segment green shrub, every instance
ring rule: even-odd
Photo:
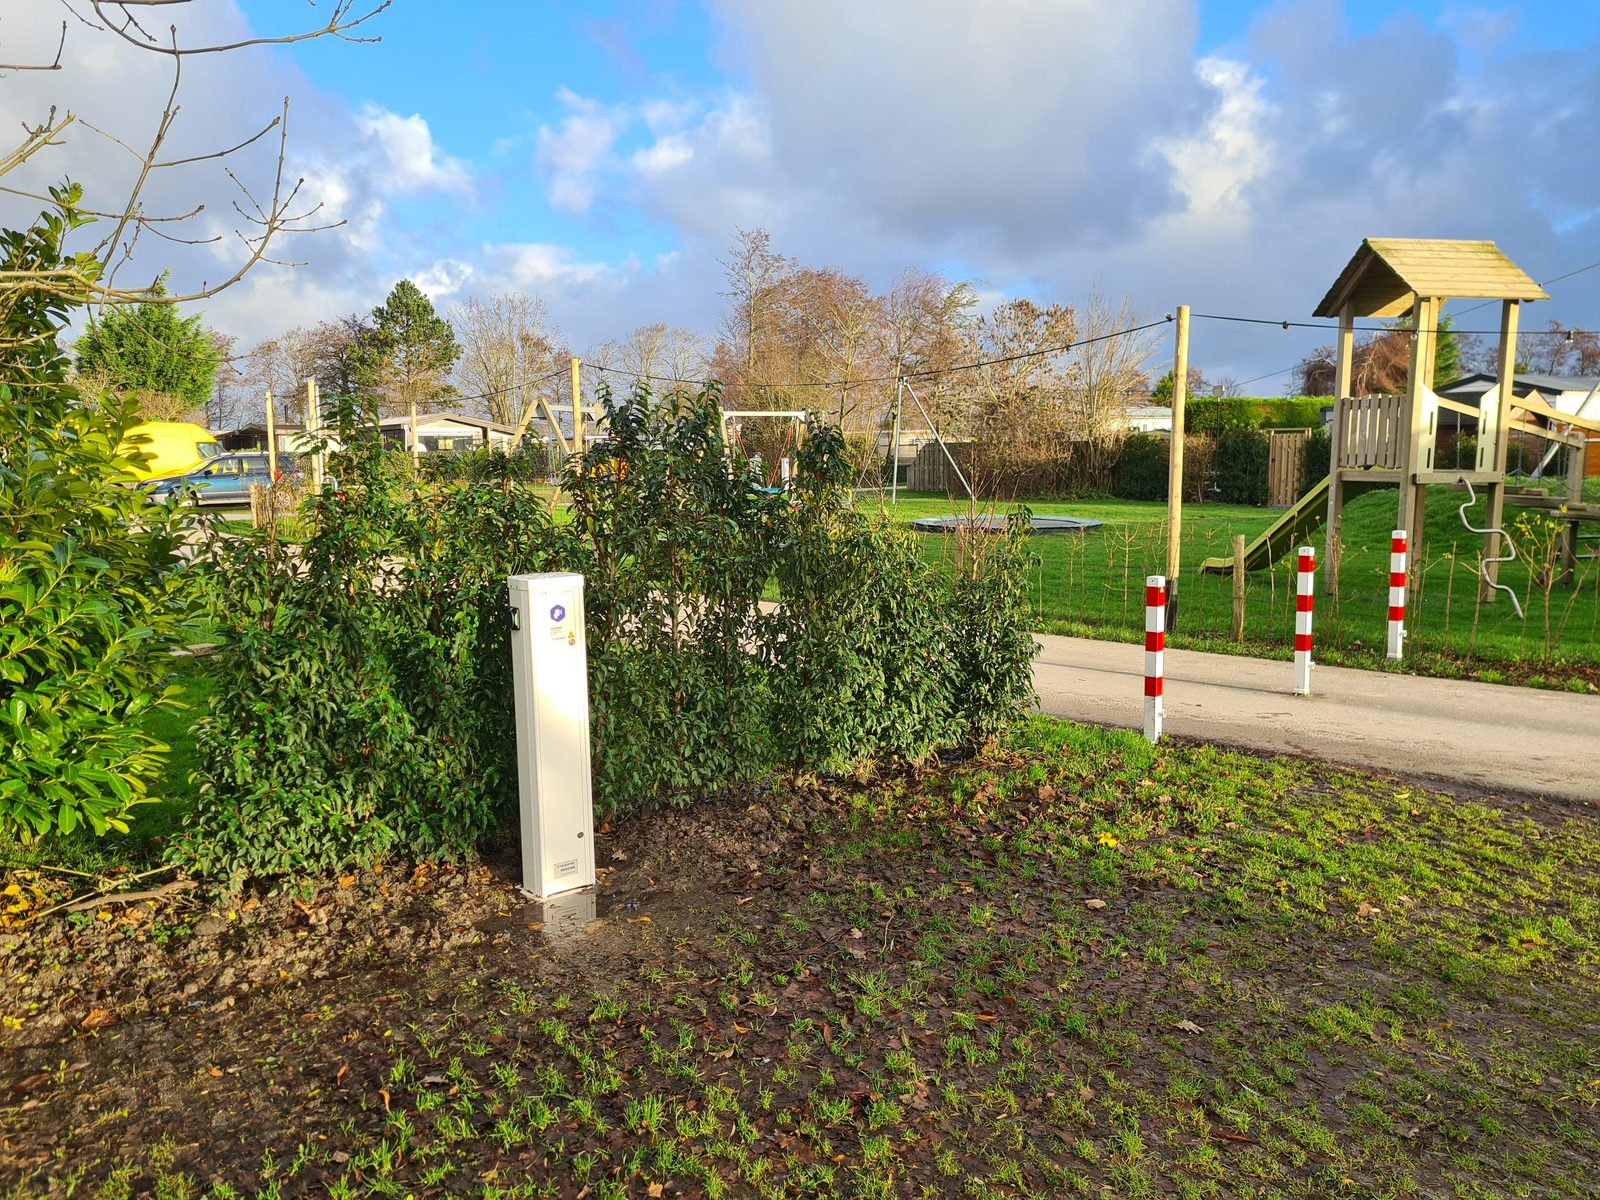
[[[1268,435],[1258,430],[1242,427],[1231,427],[1218,434],[1214,468],[1218,499],[1226,503],[1258,505],[1265,504],[1267,499],[1269,443]]]
[[[1327,477],[1331,469],[1331,429],[1320,426],[1313,430],[1304,447],[1300,469],[1299,495],[1303,497]]]
[[[67,360],[58,343],[59,332],[79,307],[29,283],[13,283],[0,306],[0,560],[0,834],[29,840],[86,826],[94,832],[127,831],[126,817],[159,777],[167,747],[141,731],[150,708],[172,702],[170,648],[181,639],[191,609],[189,577],[176,553],[192,518],[182,511],[145,507],[135,484],[139,452],[121,446],[125,432],[138,420],[131,398],[85,397],[67,382]],[[92,280],[100,266],[90,256],[65,257],[62,240],[87,219],[79,212],[80,188],[51,188],[56,207],[28,229],[0,231],[0,268],[7,272],[75,271]]]
[[[1113,477],[1112,494],[1118,498],[1134,500],[1158,500],[1166,498],[1168,490],[1169,454],[1167,439],[1152,433],[1137,432],[1129,435],[1125,440]]]
[[[573,520],[557,524],[531,486],[516,481],[445,483],[418,478],[408,456],[384,450],[367,422],[344,412],[333,424],[345,449],[329,463],[338,484],[310,504],[311,537],[292,553],[259,535],[223,549],[212,583],[229,644],[219,657],[215,708],[200,729],[200,805],[177,854],[201,871],[233,880],[323,870],[385,856],[458,857],[513,803],[514,751],[506,576],[557,568],[585,574],[595,801],[602,813],[690,803],[782,765],[841,771],[867,758],[921,759],[938,745],[989,737],[1017,715],[1031,693],[1027,540],[1020,526],[973,543],[950,569],[925,564],[908,534],[868,518],[850,505],[853,468],[839,432],[813,425],[799,453],[792,495],[759,488],[748,458],[723,447],[716,391],[671,406],[654,405],[644,390],[623,401],[603,394],[611,440],[563,473]],[[780,604],[761,603],[775,582]]]
[[[1191,397],[1185,405],[1185,428],[1190,433],[1219,434],[1229,428],[1281,429],[1316,428],[1321,424],[1323,409],[1332,403],[1331,399],[1322,397],[1229,398]]]
[[[624,400],[603,392],[610,440],[581,463],[569,461],[562,487],[572,497],[574,525],[582,535],[586,599],[596,802],[610,811],[693,799],[750,776],[767,765],[765,677],[750,649],[765,642],[760,605],[787,514],[786,498],[759,489],[746,457],[725,455],[716,392],[671,407],[652,404],[643,388]]]
[[[239,881],[374,861],[393,851],[413,857],[460,858],[513,800],[515,780],[506,577],[518,571],[564,568],[572,539],[552,526],[547,505],[525,486],[419,487],[407,455],[387,451],[346,401],[332,423],[345,450],[330,456],[329,472],[340,483],[309,502],[310,537],[292,549],[265,537],[238,538],[222,546],[209,578],[226,645],[216,659],[212,711],[197,728],[200,794],[192,826],[174,854],[198,871]]]

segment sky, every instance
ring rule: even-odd
[[[236,143],[290,101],[287,163],[332,229],[285,240],[276,253],[300,266],[263,265],[203,307],[207,322],[245,342],[379,303],[397,278],[412,277],[441,307],[511,288],[538,294],[572,345],[581,349],[656,320],[712,335],[723,303],[722,265],[737,228],[765,227],[778,249],[808,265],[838,267],[882,290],[907,266],[972,280],[987,304],[1011,295],[1080,304],[1095,285],[1154,317],[1175,309],[1304,321],[1364,236],[1491,238],[1538,281],[1600,261],[1600,5],[1537,0],[1520,5],[1314,1],[1047,0],[616,0],[588,3],[398,0],[359,31],[382,41],[319,40],[188,59],[170,144],[174,158]],[[170,79],[170,63],[69,17],[62,71],[0,73],[5,116],[37,119],[52,103],[127,141],[149,137]],[[149,211],[207,205],[194,226],[221,242],[199,246],[142,238],[125,279],[170,268],[175,289],[224,277],[238,260],[239,192],[213,162],[168,171],[151,186]],[[1282,392],[1297,359],[1331,338],[1324,332],[1196,321],[1190,359],[1211,378],[1230,377],[1258,395]],[[292,33],[326,22],[331,0],[197,0],[170,15],[185,42]],[[36,180],[80,179],[92,200],[124,190],[137,164],[111,141],[81,128],[27,167]],[[0,0],[0,61],[49,60],[66,11],[59,0]],[[1550,285],[1551,301],[1527,307],[1525,326],[1600,327],[1600,268]],[[259,196],[271,183],[276,133],[238,155],[235,173]],[[0,202],[7,225],[38,205],[10,195]],[[1493,308],[1458,317],[1466,329],[1493,326]]]

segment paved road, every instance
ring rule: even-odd
[[[1600,803],[1600,697],[1316,665],[1310,698],[1291,694],[1291,663],[1168,648],[1166,654],[1165,733],[1259,750],[1312,756],[1332,762],[1468,784],[1478,789],[1539,794]],[[1110,726],[1143,727],[1142,647],[1138,645],[1037,634],[1041,649],[1033,669],[1042,712]]]

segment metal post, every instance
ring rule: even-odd
[[[1294,651],[1294,694],[1308,697],[1311,690],[1312,649],[1312,633],[1315,569],[1314,549],[1310,546],[1300,546],[1297,555],[1297,583]]]
[[[973,490],[957,464],[946,443],[909,382],[904,382],[905,389],[910,394],[920,413],[937,440],[946,459],[974,505],[976,500]]]
[[[1387,638],[1387,660],[1401,661],[1405,634],[1405,613],[1407,589],[1407,565],[1408,553],[1407,530],[1396,529],[1392,533]]]
[[[1161,576],[1147,576],[1146,588],[1145,674],[1144,681],[1144,736],[1154,745],[1161,737],[1164,712],[1164,664],[1165,622],[1168,600],[1167,588],[1168,580]]]

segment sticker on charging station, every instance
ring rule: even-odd
[[[550,635],[553,640],[564,640],[571,644],[575,644],[576,638],[575,631],[569,628],[568,621],[568,608],[559,602],[551,606],[549,610],[550,624]]]

